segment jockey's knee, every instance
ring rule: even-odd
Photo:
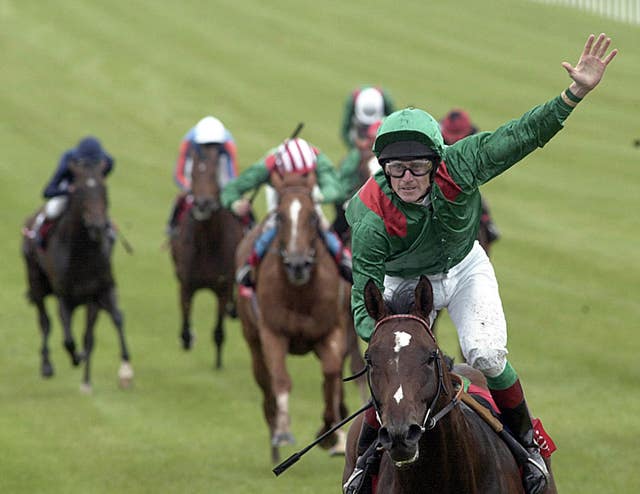
[[[48,200],[45,205],[44,210],[46,218],[50,220],[54,220],[60,216],[66,207],[67,201],[68,200],[66,196],[57,196]]]
[[[507,353],[506,349],[502,348],[473,348],[468,351],[466,357],[467,363],[488,377],[496,377],[502,373],[506,365],[507,361],[506,357]]]

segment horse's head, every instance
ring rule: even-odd
[[[108,216],[107,212],[108,204],[107,192],[103,173],[107,164],[104,160],[96,164],[82,161],[72,161],[69,166],[74,178],[70,191],[70,210],[79,216],[91,239],[98,240],[106,233],[108,226]]]
[[[192,149],[191,191],[193,198],[193,206],[191,209],[191,213],[195,220],[202,221],[208,219],[212,213],[220,209],[220,189],[218,176],[220,163],[220,144],[199,144]]]
[[[434,426],[433,417],[445,392],[442,355],[429,326],[429,316],[433,306],[432,289],[427,277],[422,277],[414,290],[397,290],[388,308],[374,282],[370,280],[365,287],[365,302],[368,313],[376,322],[376,328],[371,338],[366,354],[370,391],[382,425],[379,434],[379,440],[397,466],[409,465],[419,457],[419,441],[425,430]]]
[[[316,211],[313,196],[313,189],[316,182],[315,174],[311,173],[306,174],[288,173],[282,176],[275,172],[272,177],[272,184],[277,192],[279,200],[276,215],[278,229],[279,249],[288,280],[293,285],[300,286],[309,282],[315,262],[316,252],[315,243],[319,233],[319,217]]]

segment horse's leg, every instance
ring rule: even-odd
[[[288,341],[285,337],[276,334],[269,328],[262,326],[259,331],[262,347],[264,354],[266,366],[270,377],[270,384],[274,397],[276,406],[275,421],[275,427],[272,439],[272,447],[277,447],[294,443],[294,438],[290,431],[289,400],[289,396],[291,389],[291,379],[286,368],[286,359],[288,348]]]
[[[73,337],[71,325],[72,321],[72,310],[64,300],[59,299],[59,313],[63,328],[64,334],[64,346],[69,354],[73,365],[77,367],[82,360],[83,356],[78,354],[76,351],[76,345]]]
[[[341,377],[342,369],[346,353],[346,338],[344,332],[341,328],[335,328],[330,335],[313,349],[320,360],[324,377],[323,390],[325,408],[323,414],[323,426],[318,432],[318,437],[340,420],[343,401],[343,389]],[[333,447],[332,454],[344,454],[345,448],[345,433],[340,430],[324,439],[319,445],[326,449]]]
[[[212,336],[213,341],[216,349],[215,364],[216,369],[222,369],[222,348],[225,340],[224,321],[228,302],[228,298],[227,294],[221,294],[217,296],[218,305],[217,310],[217,321]]]
[[[271,386],[271,380],[269,370],[266,365],[264,356],[259,339],[255,339],[248,339],[252,357],[252,369],[255,380],[261,389],[263,394],[263,413],[269,429],[269,438],[271,446],[271,459],[274,464],[280,462],[280,456],[278,446],[271,443],[275,433],[277,408],[275,398]]]
[[[116,288],[113,286],[102,300],[101,307],[109,313],[117,331],[119,340],[121,356],[121,362],[118,373],[119,382],[120,386],[125,388],[130,386],[134,375],[134,372],[130,362],[130,357],[125,337],[124,328],[124,316],[118,305],[117,300]]]
[[[84,374],[83,381],[80,388],[83,393],[91,393],[90,368],[90,361],[94,343],[94,329],[98,314],[99,308],[98,304],[92,302],[87,304],[86,323],[84,338]]]
[[[193,290],[184,283],[180,282],[180,296],[182,316],[182,326],[181,335],[182,345],[184,350],[189,350],[192,348],[194,336],[190,326],[190,317],[192,304]]]
[[[364,414],[357,416],[349,427],[347,435],[345,451],[345,464],[343,472],[343,478],[342,483],[344,484],[350,477],[354,470],[358,455],[357,454],[357,446],[364,416]]]
[[[37,308],[39,323],[41,330],[42,337],[41,356],[41,375],[46,378],[54,376],[54,370],[49,357],[49,348],[48,341],[51,327],[50,320],[45,307],[44,299],[33,300]]]
[[[366,364],[362,355],[357,334],[353,326],[353,321],[351,317],[349,317],[350,324],[347,325],[347,350],[349,355],[351,375],[355,375],[364,368]],[[362,403],[364,403],[368,400],[369,395],[366,383],[365,377],[361,375],[355,382],[358,387]]]

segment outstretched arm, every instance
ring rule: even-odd
[[[567,71],[573,81],[568,89],[578,98],[583,98],[598,85],[603,76],[607,66],[618,53],[617,49],[612,50],[608,55],[606,54],[612,40],[603,33],[601,33],[596,40],[595,35],[591,34],[588,38],[585,44],[584,49],[576,66],[574,68],[569,62],[563,62],[562,65]]]

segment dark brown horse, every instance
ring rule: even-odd
[[[368,376],[371,395],[382,424],[379,433],[379,441],[384,451],[377,481],[377,493],[452,493],[522,493],[523,489],[518,467],[507,445],[482,418],[458,400],[460,389],[455,387],[457,379],[447,371],[443,355],[436,342],[428,323],[433,304],[431,285],[424,276],[415,289],[412,308],[396,298],[388,309],[376,285],[371,281],[365,286],[365,300],[368,313],[376,322],[376,328],[371,338],[367,352]],[[355,463],[357,438],[361,423],[359,419],[350,428],[343,482],[349,477]],[[556,492],[554,486],[546,492]]]
[[[193,295],[199,289],[210,289],[217,297],[217,319],[212,335],[216,347],[215,368],[222,368],[222,347],[225,339],[224,322],[226,314],[235,315],[234,290],[234,254],[243,234],[243,225],[239,219],[229,211],[221,207],[219,182],[220,148],[215,144],[204,144],[194,149],[191,156],[193,162],[191,178],[191,191],[187,199],[190,207],[179,223],[178,232],[171,240],[171,251],[176,273],[180,286],[180,303],[182,314],[182,326],[180,334],[184,350],[192,348],[193,334],[190,321]]]
[[[25,237],[23,241],[23,253],[26,263],[28,282],[28,298],[37,308],[42,335],[41,362],[41,373],[43,377],[51,377],[54,373],[49,354],[48,338],[50,333],[50,321],[45,306],[45,297],[51,293],[58,298],[59,312],[64,331],[64,344],[74,366],[85,360],[82,389],[90,392],[90,359],[94,344],[94,327],[100,308],[109,313],[118,333],[122,363],[118,372],[121,385],[128,386],[133,378],[133,374],[124,334],[122,313],[117,304],[116,286],[112,272],[111,259],[113,243],[107,211],[108,206],[107,191],[103,176],[104,163],[90,166],[84,163],[72,162],[70,168],[74,176],[68,199],[67,208],[50,233],[45,251],[38,247],[35,240]],[[83,351],[77,353],[71,327],[73,310],[82,305],[86,305],[87,315]],[[35,218],[31,217],[24,226],[30,229]]]
[[[269,429],[272,461],[276,463],[280,459],[279,447],[294,442],[290,429],[289,400],[292,382],[286,367],[286,354],[303,355],[313,351],[320,361],[324,378],[323,388],[324,404],[322,433],[339,421],[346,411],[343,404],[342,370],[346,351],[346,319],[350,317],[347,301],[347,291],[320,233],[319,219],[312,196],[315,175],[288,174],[283,177],[273,173],[272,181],[279,198],[276,215],[277,233],[270,248],[257,268],[255,295],[239,297],[238,314],[242,322],[244,336],[251,351],[254,376],[263,393],[263,411]],[[259,225],[241,242],[235,260],[240,266],[247,257],[255,239],[263,225]],[[327,438],[320,446],[334,448],[333,453],[344,452],[344,433],[340,431]]]

